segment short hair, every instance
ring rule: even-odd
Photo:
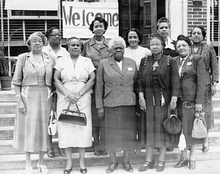
[[[125,41],[122,37],[118,36],[117,37],[113,37],[109,42],[108,47],[109,45],[109,49],[112,49],[115,43],[117,43],[122,44],[125,49],[126,45]]]
[[[148,46],[150,46],[151,39],[152,41],[155,37],[156,38],[160,40],[163,47],[165,47],[165,42],[163,38],[160,34],[156,33],[152,33],[154,34],[150,34],[148,37]]]
[[[90,25],[89,28],[92,32],[93,34],[94,32],[93,31],[94,23],[95,21],[99,21],[99,22],[104,24],[104,27],[105,31],[107,30],[108,26],[108,22],[103,18],[99,16],[95,17],[95,18]],[[104,33],[105,33],[106,32],[104,32]]]
[[[31,39],[35,36],[37,36],[41,38],[43,42],[43,45],[45,45],[47,41],[46,37],[45,36],[42,32],[37,31],[37,32],[32,33],[28,38],[26,42],[26,43],[30,49],[30,47]]]
[[[189,37],[182,35],[180,35],[177,37],[176,46],[179,40],[180,42],[181,40],[186,42],[190,47],[192,46],[192,42]]]
[[[161,17],[157,22],[157,29],[158,29],[160,24],[163,23],[167,23],[170,29],[170,23],[169,19],[165,17]]]
[[[205,27],[199,26],[197,26],[193,28],[190,32],[190,36],[192,36],[192,33],[195,28],[199,28],[201,31],[203,36],[203,40],[204,40],[206,36],[206,32],[204,28]]]
[[[58,30],[60,33],[60,30],[59,29],[55,27],[52,27],[46,31],[45,35],[47,38],[48,40],[50,36],[52,34],[53,30]]]
[[[83,44],[80,38],[73,36],[67,39],[67,48],[69,48],[71,40],[75,39],[79,41],[81,48],[81,53],[83,49]]]
[[[141,44],[143,40],[143,35],[141,31],[140,33],[140,30],[136,28],[130,28],[132,29],[128,30],[128,33],[127,31],[125,38],[126,43],[127,47],[129,44],[128,40],[128,36],[129,32],[133,31],[134,33],[135,31],[138,36],[139,40],[139,44]]]

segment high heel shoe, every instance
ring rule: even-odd
[[[84,169],[80,169],[80,172],[83,174],[87,173],[87,169],[86,168]]]
[[[118,162],[111,162],[107,170],[106,169],[106,173],[112,173],[116,168],[117,170],[118,164]]]
[[[156,170],[157,172],[161,172],[164,171],[165,163],[165,161],[158,161],[158,164]]]
[[[47,169],[46,165],[40,165],[38,161],[37,163],[37,167],[39,171],[40,172],[44,174],[49,174],[49,170]]]
[[[189,168],[190,170],[194,170],[196,167],[196,161],[194,160],[189,160]]]
[[[62,172],[65,174],[70,174],[72,170],[72,166],[70,169],[66,169]]]
[[[189,161],[188,160],[187,158],[181,158],[179,162],[174,166],[174,168],[178,168],[182,167],[187,166]]]
[[[122,165],[124,169],[128,172],[133,172],[133,168],[131,166],[129,161],[127,162],[122,162]]]
[[[209,151],[209,144],[205,145],[204,143],[203,146],[202,151],[205,153]]]
[[[147,170],[148,169],[153,169],[154,167],[154,160],[150,161],[152,162],[146,161],[145,162],[138,170],[139,172],[143,172]]]

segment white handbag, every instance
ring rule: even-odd
[[[57,116],[55,111],[51,111],[50,117],[49,117],[48,132],[49,135],[55,135],[57,131]]]

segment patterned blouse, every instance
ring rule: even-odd
[[[219,68],[218,59],[216,53],[214,49],[211,45],[207,45],[206,43],[202,43],[198,50],[192,54],[201,55],[204,61],[206,72],[207,85],[208,84],[210,84],[214,82],[219,82]],[[193,51],[193,47],[192,46],[192,51]]]

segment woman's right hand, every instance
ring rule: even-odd
[[[22,114],[26,115],[27,111],[25,107],[25,105],[22,100],[21,96],[20,95],[17,99],[17,105],[18,111]]]
[[[67,98],[69,101],[70,102],[74,104],[78,102],[78,100],[75,96],[74,94],[69,94],[67,97]]]
[[[139,103],[140,107],[141,110],[146,111],[146,102],[144,98],[145,97],[143,97],[139,99]]]

